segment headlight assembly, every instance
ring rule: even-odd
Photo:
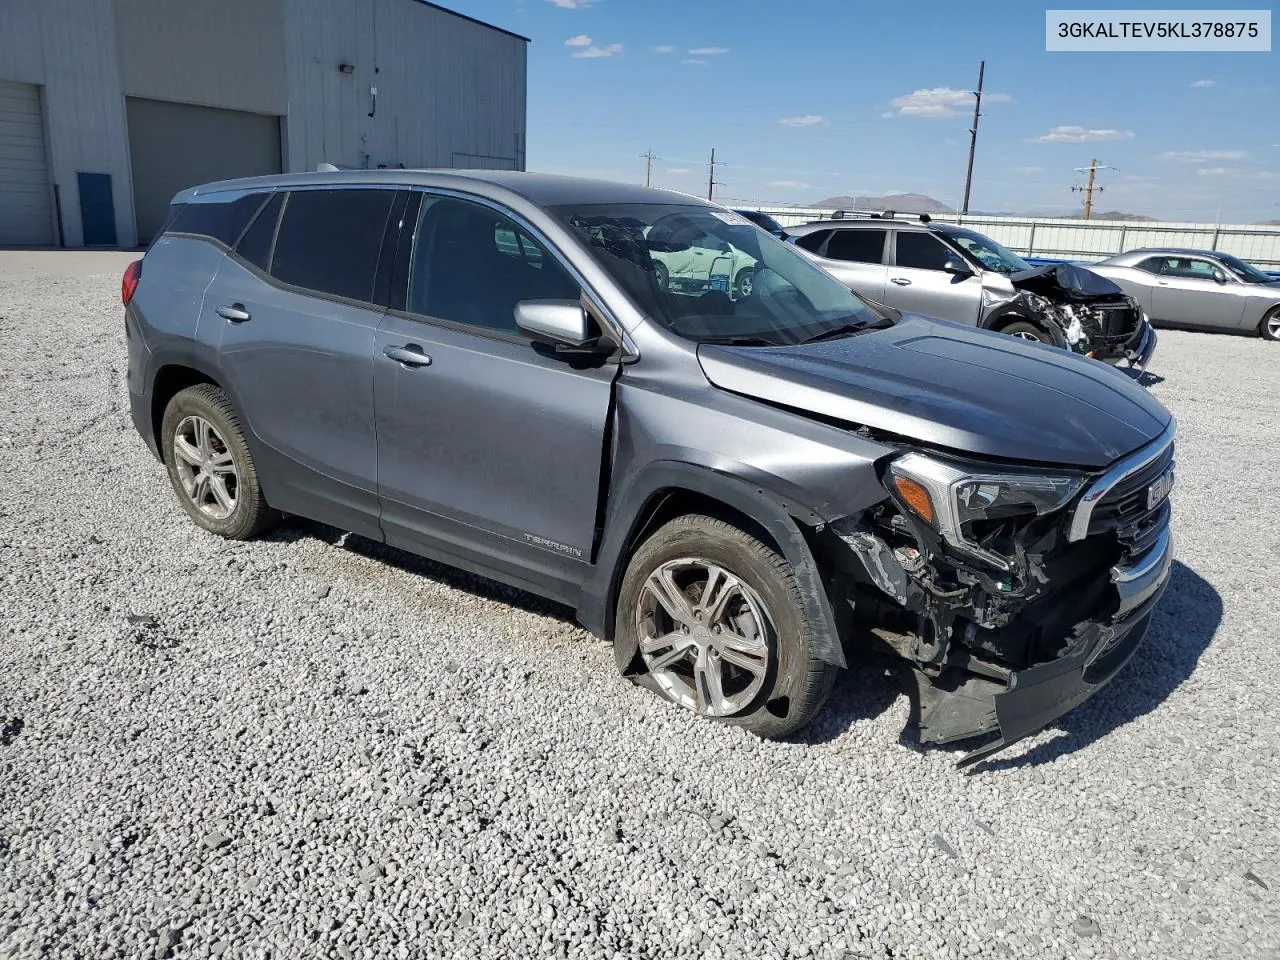
[[[917,453],[908,453],[890,462],[886,481],[902,505],[936,530],[952,546],[1005,570],[1011,567],[1008,559],[983,547],[974,535],[975,523],[1021,517],[1032,517],[1052,513],[1067,504],[1086,482],[1086,477],[1065,473],[974,470]]]

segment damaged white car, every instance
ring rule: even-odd
[[[1145,368],[1155,350],[1157,336],[1134,299],[1110,280],[1074,264],[1034,267],[987,236],[963,227],[934,223],[924,214],[917,221],[898,220],[890,213],[859,220],[818,221],[788,229],[789,240],[862,297],[898,310],[968,324],[1059,347],[1110,363]]]

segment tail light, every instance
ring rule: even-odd
[[[142,274],[142,261],[138,260],[129,264],[124,273],[121,284],[121,296],[123,305],[127,306],[132,299]]]

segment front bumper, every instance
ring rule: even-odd
[[[1119,673],[1142,643],[1154,609],[1168,583],[1173,557],[1172,541],[1167,529],[1145,555],[1129,565],[1113,567],[1110,575],[1118,595],[1118,608],[1108,621],[1094,622],[1070,655],[1010,673],[1003,682],[976,674],[941,684],[915,671],[922,742],[945,743],[997,732],[999,738],[964,756],[957,766],[969,766],[1037,732],[1096,693]]]
[[[1156,332],[1148,320],[1143,319],[1140,335],[1135,345],[1126,351],[1125,358],[1129,363],[1130,367],[1140,371],[1144,371],[1155,351],[1158,337]]]

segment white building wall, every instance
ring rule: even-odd
[[[83,246],[76,172],[111,174],[118,243],[131,247],[135,242],[127,141],[116,48],[112,0],[4,0],[0,5],[0,78],[41,85],[51,175],[58,192],[64,238],[67,246]]]

